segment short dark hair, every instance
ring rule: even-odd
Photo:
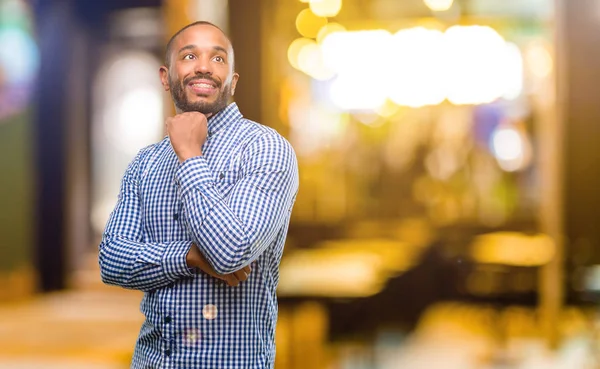
[[[213,23],[206,21],[196,21],[190,24],[189,24],[182,28],[173,35],[168,42],[166,46],[165,55],[165,65],[169,68],[171,60],[172,45],[179,35],[187,29],[195,26],[202,25],[206,25],[214,27],[221,31],[226,38],[229,42],[233,50],[232,42],[222,29]],[[234,63],[234,60],[231,62]]]

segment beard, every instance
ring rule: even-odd
[[[231,92],[231,84],[222,85],[221,83],[209,75],[203,74],[198,74],[183,81],[179,79],[174,80],[169,77],[169,84],[172,98],[176,107],[183,112],[199,112],[205,115],[214,115],[226,107],[232,95]],[[202,101],[192,102],[187,97],[184,86],[187,86],[191,81],[197,79],[205,79],[214,82],[220,91],[216,100],[212,102],[206,102]]]

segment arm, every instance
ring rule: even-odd
[[[107,284],[115,285],[130,289],[148,291],[165,286],[181,278],[193,276],[185,261],[192,244],[192,241],[182,241],[159,243],[148,243],[142,242],[142,217],[138,193],[138,186],[140,159],[144,152],[141,152],[129,166],[123,178],[117,204],[109,219],[99,247],[99,262],[102,281]]]
[[[259,256],[274,240],[289,216],[298,188],[298,177],[296,157],[289,143],[277,135],[265,134],[249,146],[244,155],[242,166],[242,177],[235,185],[226,198],[217,189],[205,158],[201,156],[190,158],[182,163],[176,174],[177,180],[181,187],[181,199],[183,203],[183,218],[196,244],[216,271],[221,274],[228,274],[247,266]]]

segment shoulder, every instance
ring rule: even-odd
[[[292,146],[286,138],[282,136],[279,132],[272,128],[256,122],[244,118],[241,121],[239,133],[245,137],[246,137],[248,146],[258,146],[268,144],[285,151],[294,152]]]
[[[248,139],[246,150],[249,153],[263,156],[269,158],[283,160],[291,164],[296,165],[296,155],[294,150],[289,141],[273,128],[264,125],[247,119],[243,119],[241,125],[242,131],[245,131],[245,135]]]
[[[145,170],[153,161],[157,157],[162,154],[165,150],[169,148],[169,141],[168,137],[164,137],[161,141],[146,146],[139,150],[134,158],[129,165],[128,172],[135,172],[136,175],[139,175],[141,171]]]

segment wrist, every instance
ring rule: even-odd
[[[195,157],[202,156],[202,151],[200,150],[195,150],[193,151],[189,151],[178,154],[178,156],[180,163],[182,163],[187,160]]]

